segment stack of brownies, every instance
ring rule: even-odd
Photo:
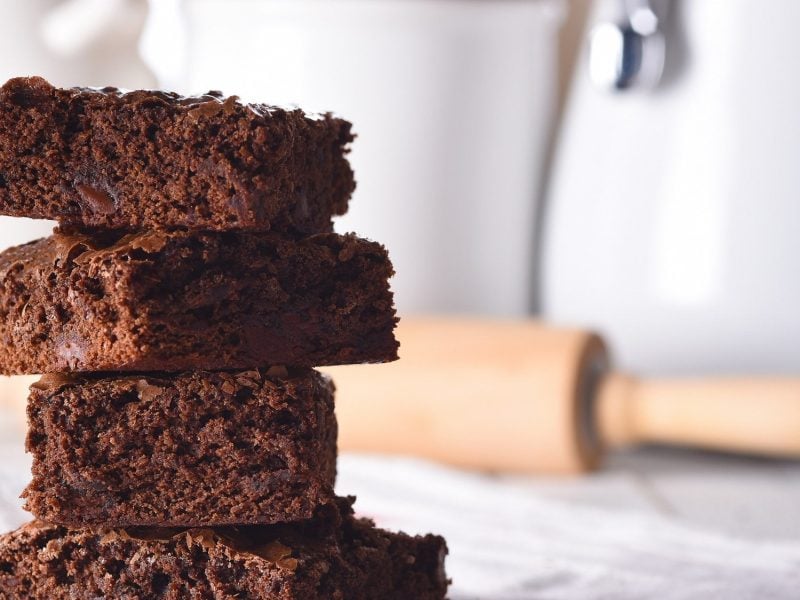
[[[335,497],[336,435],[332,383],[313,366],[395,360],[397,351],[393,302],[388,282],[393,270],[383,246],[354,236],[332,234],[331,217],[344,213],[355,183],[346,156],[352,136],[349,123],[333,117],[240,102],[216,93],[191,98],[151,91],[56,89],[40,78],[19,78],[0,87],[0,214],[59,220],[53,236],[0,253],[0,372],[6,374],[46,373],[30,390],[28,448],[33,456],[33,479],[23,495],[36,520],[0,538],[0,598],[437,599],[445,596],[444,539],[385,532],[352,514],[352,498]]]

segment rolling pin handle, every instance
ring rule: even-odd
[[[786,457],[800,457],[800,381],[796,378],[744,377],[685,379],[666,379],[638,380],[629,376],[611,373],[599,385],[596,410],[599,432],[606,446],[622,446],[645,442],[690,446],[710,449]]]

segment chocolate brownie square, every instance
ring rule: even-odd
[[[336,468],[336,426],[332,382],[314,370],[297,370],[289,374],[283,367],[265,371],[217,372],[196,371],[172,375],[165,374],[84,376],[46,375],[32,386],[28,402],[27,450],[33,455],[33,480],[23,494],[27,509],[43,521],[72,526],[101,525],[111,527],[137,525],[190,527],[238,524],[262,524],[307,519],[332,500]]]
[[[445,542],[441,537],[430,535],[416,537],[376,529],[372,522],[356,518],[346,512],[337,519],[280,525],[231,528],[175,529],[70,529],[35,521],[0,537],[0,597],[9,599],[48,600],[95,600],[99,598],[131,599],[200,600],[236,599],[268,600],[442,600],[449,584],[444,572]]]
[[[352,137],[350,123],[327,114],[318,115],[261,104],[246,104],[215,91],[195,98],[155,91],[124,92],[114,88],[92,89],[58,89],[39,77],[13,78],[0,87],[0,214],[47,218],[90,227],[133,229],[187,228],[213,230],[242,229],[307,234],[331,231],[331,217],[344,213],[355,184],[346,156]]]
[[[150,232],[131,234],[110,232],[92,235],[61,233],[0,253],[0,374],[29,374],[74,371],[169,371],[260,368],[278,364],[302,367],[395,360],[398,344],[393,334],[396,318],[388,280],[394,271],[383,246],[351,235],[320,234],[298,241],[267,233],[235,232]]]

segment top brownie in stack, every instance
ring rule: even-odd
[[[194,98],[156,91],[123,92],[114,88],[92,89],[57,89],[39,77],[12,79],[0,88],[0,214],[51,219],[78,227],[135,230],[182,228],[211,231],[232,229],[281,232],[295,236],[331,231],[331,216],[344,214],[355,183],[346,156],[352,136],[350,123],[327,114],[318,115],[259,104],[244,104],[215,92]]]

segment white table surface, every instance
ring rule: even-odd
[[[584,478],[502,477],[472,474],[416,460],[345,454],[340,458],[338,492],[358,495],[357,510],[385,527],[416,533],[432,531],[446,535],[450,548],[447,567],[453,582],[450,596],[455,600],[683,598],[800,599],[800,464],[743,458],[650,447],[614,455],[602,471]],[[22,450],[24,433],[18,422],[0,424],[0,528],[12,529],[29,518],[21,509],[18,495],[28,480],[29,458]]]

